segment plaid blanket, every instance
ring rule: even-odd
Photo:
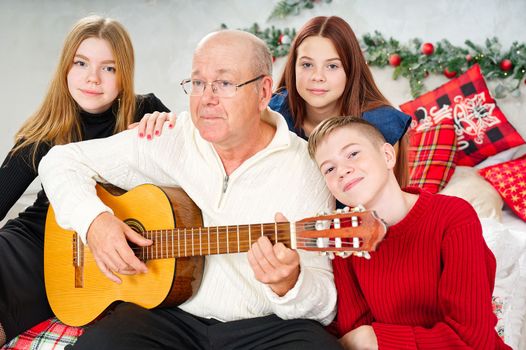
[[[13,349],[20,350],[62,350],[67,345],[75,343],[76,339],[83,333],[83,328],[67,326],[62,323],[56,318],[51,318],[37,325],[13,339],[3,347],[0,349],[3,350]]]

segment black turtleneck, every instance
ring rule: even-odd
[[[40,144],[37,150],[35,162],[36,168],[32,166],[31,147],[25,147],[12,156],[8,155],[0,168],[0,183],[2,187],[0,198],[0,220],[2,220],[10,209],[36,177],[38,165],[43,156],[45,156],[51,147],[49,144]],[[116,121],[115,114],[117,107],[113,106],[101,114],[92,114],[85,112],[80,113],[83,140],[107,137],[113,135]],[[43,233],[45,218],[49,202],[43,190],[38,193],[35,203],[21,213],[17,219],[11,220],[5,225],[24,226],[29,229],[35,230]],[[137,95],[137,104],[135,121],[139,121],[145,114],[157,111],[170,111],[154,94]]]

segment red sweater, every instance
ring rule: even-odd
[[[401,222],[390,227],[385,238],[369,260],[352,256],[346,259],[336,258],[333,263],[335,281],[338,293],[338,311],[336,326],[340,336],[362,325],[372,325],[378,341],[379,349],[512,349],[500,339],[495,330],[497,319],[492,310],[491,300],[495,278],[496,260],[483,239],[481,225],[473,208],[462,199],[440,195],[435,195],[422,191],[415,205]],[[408,192],[420,193],[415,189],[407,189]]]

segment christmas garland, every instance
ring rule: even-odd
[[[499,98],[505,97],[509,93],[515,96],[520,96],[519,87],[526,74],[526,44],[515,42],[506,50],[502,51],[502,47],[497,38],[487,39],[484,46],[477,45],[469,40],[465,40],[465,47],[455,46],[445,39],[434,44],[428,42],[424,43],[419,39],[411,39],[408,45],[403,45],[393,38],[385,39],[381,33],[375,31],[374,34],[364,34],[360,41],[360,45],[367,61],[370,66],[385,67],[389,65],[395,67],[393,74],[393,79],[397,80],[400,76],[408,78],[412,96],[416,97],[425,92],[424,80],[430,74],[443,74],[450,79],[460,75],[477,62],[487,80],[500,79],[494,91],[494,97]],[[286,56],[290,49],[290,45],[297,32],[294,28],[279,29],[274,27],[263,29],[255,22],[251,27],[243,30],[253,33],[267,43],[274,58]]]
[[[277,18],[282,19],[290,15],[298,15],[302,9],[312,9],[316,3],[320,3],[321,0],[281,0],[274,8],[271,14],[268,19],[269,20]],[[322,2],[329,3],[333,0],[324,0]]]
[[[447,78],[451,79],[461,74],[477,62],[487,80],[500,79],[494,91],[494,97],[499,98],[505,97],[509,93],[515,96],[520,96],[519,87],[526,74],[526,44],[515,42],[504,52],[497,38],[486,39],[484,46],[477,45],[469,40],[465,40],[465,47],[459,47],[451,44],[448,40],[444,39],[434,44],[417,39],[410,40],[408,44],[401,44],[393,38],[385,39],[381,33],[376,31],[372,34],[365,34],[360,40],[360,45],[367,61],[370,66],[383,67],[389,65],[394,67],[393,79],[397,80],[400,76],[408,78],[412,96],[415,98],[425,92],[424,80],[430,74],[444,74]],[[292,28],[279,29],[273,26],[263,29],[255,22],[250,28],[242,29],[254,34],[266,42],[274,58],[285,56],[289,53],[291,43],[296,34],[296,30]],[[315,4],[321,3],[322,0],[282,0],[274,8],[268,19],[278,18],[282,19],[292,14],[297,15],[304,8],[313,8]],[[323,0],[327,4],[332,0]],[[222,23],[221,28],[227,28]]]
[[[430,73],[442,74],[451,79],[464,72],[473,65],[478,63],[486,79],[501,79],[494,92],[495,98],[501,98],[510,92],[516,96],[520,95],[519,88],[526,72],[526,44],[514,42],[509,49],[502,51],[502,47],[497,38],[487,39],[484,46],[477,45],[469,40],[465,41],[466,48],[452,45],[449,41],[444,39],[434,44],[428,42],[424,43],[419,39],[412,39],[408,45],[402,45],[396,40],[392,38],[386,40],[378,31],[373,34],[365,34],[362,39],[361,45],[368,64],[372,66],[384,67],[388,65],[394,66],[393,79],[403,76],[409,80],[412,96],[416,97],[424,92],[424,80]],[[510,77],[513,82],[504,82]]]

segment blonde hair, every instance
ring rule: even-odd
[[[372,144],[379,147],[387,142],[386,141],[381,131],[369,122],[362,118],[353,116],[337,116],[325,120],[318,124],[311,134],[308,141],[308,151],[311,158],[314,159],[317,150],[321,142],[333,132],[336,130],[347,126],[358,129],[361,133],[365,135]]]
[[[41,143],[47,143],[51,145],[64,144],[82,140],[81,124],[79,116],[80,108],[76,103],[69,92],[67,82],[67,75],[73,63],[74,57],[79,46],[85,40],[93,37],[105,40],[111,48],[114,56],[117,82],[120,92],[118,98],[119,104],[116,119],[115,132],[125,130],[128,125],[133,122],[136,108],[134,88],[134,56],[133,47],[129,35],[124,27],[114,19],[97,16],[89,16],[79,20],[73,27],[65,40],[58,66],[51,81],[49,88],[42,103],[35,113],[30,116],[15,135],[15,146],[11,153],[13,154],[25,147],[31,147],[32,165],[36,168],[35,159],[37,149]]]

